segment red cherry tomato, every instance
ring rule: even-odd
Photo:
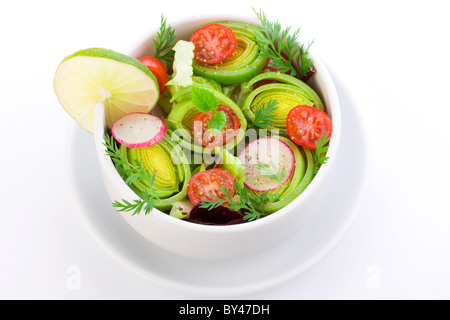
[[[194,58],[198,61],[207,64],[216,64],[221,62],[228,58],[235,52],[237,43],[234,32],[229,28],[221,24],[213,23],[204,26],[195,31],[189,40],[195,45],[194,54]]]
[[[211,195],[212,194],[221,199],[226,199],[226,197],[220,189],[222,187],[227,188],[229,191],[231,196],[233,196],[235,191],[234,184],[234,179],[230,172],[224,169],[218,168],[214,168],[206,171],[202,171],[192,176],[188,183],[187,190],[189,198],[194,205],[198,203],[203,200],[209,200],[214,201],[218,200]]]
[[[193,128],[194,138],[204,146],[209,147],[214,147],[224,145],[231,141],[237,134],[240,126],[239,118],[238,117],[231,107],[224,105],[218,105],[217,112],[224,111],[227,119],[225,126],[221,133],[222,134],[216,134],[209,130],[208,129],[208,124],[214,112],[204,113],[199,113],[194,119],[193,124]]]
[[[166,88],[166,84],[168,80],[168,77],[166,69],[162,63],[156,58],[151,56],[145,56],[138,60],[141,62],[153,73],[156,78],[157,79],[160,91],[160,94],[164,92]]]
[[[325,112],[321,110],[311,106],[300,105],[293,108],[288,114],[286,124],[289,137],[297,144],[311,149],[315,149],[318,140],[322,135],[326,133],[328,138],[330,138],[332,133],[332,124],[331,120]]]

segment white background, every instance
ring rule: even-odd
[[[289,281],[260,292],[233,297],[247,299],[450,299],[450,180],[449,101],[450,47],[447,42],[450,26],[446,1],[401,1],[397,0],[357,1],[168,1],[164,2],[146,1],[55,1],[3,1],[0,5],[1,54],[0,65],[0,135],[1,139],[0,164],[0,299],[182,299],[203,298],[154,283],[131,270],[104,250],[83,224],[68,188],[65,154],[66,134],[73,121],[60,106],[53,92],[52,81],[57,65],[66,55],[87,47],[105,47],[126,53],[159,25],[160,13],[165,14],[170,22],[197,14],[238,13],[253,16],[252,7],[263,9],[271,20],[279,20],[285,25],[302,26],[302,40],[315,39],[314,49],[341,78],[357,103],[370,134],[373,157],[372,176],[365,201],[351,230],[327,256],[311,269]],[[81,288],[72,288],[66,284],[73,265],[81,271]]]

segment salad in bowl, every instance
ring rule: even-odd
[[[269,21],[264,13],[255,11],[256,19],[213,19],[206,21],[193,19],[171,26],[162,15],[158,31],[130,55],[103,48],[92,48],[81,50],[65,58],[58,67],[54,81],[55,92],[62,106],[80,125],[94,136],[104,182],[114,208],[140,234],[154,243],[170,251],[194,258],[211,259],[231,258],[255,253],[273,246],[301,228],[314,211],[314,202],[325,201],[323,188],[337,153],[340,133],[340,109],[334,85],[323,63],[309,52],[311,44],[299,44],[299,32]]]

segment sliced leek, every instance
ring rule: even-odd
[[[271,100],[276,99],[278,103],[274,118],[269,121],[269,128],[284,130],[286,129],[286,119],[288,114],[291,109],[298,105],[307,105],[316,107],[323,110],[323,103],[317,94],[306,84],[300,80],[288,75],[275,72],[266,72],[259,75],[250,80],[246,85],[248,89],[260,81],[265,80],[276,80],[277,83],[266,84],[259,86],[248,94],[241,106],[242,110],[250,124],[255,121],[255,111]]]
[[[179,91],[183,92],[185,88],[177,85],[168,85],[167,88],[160,96],[158,103],[166,114],[170,113],[173,107],[176,102],[174,102],[173,96],[179,96]],[[211,87],[211,89],[222,92],[222,86],[214,80],[203,77],[197,76],[192,76],[193,84],[197,85],[202,85]]]
[[[178,101],[174,106],[167,119],[166,124],[173,132],[172,139],[174,140],[186,149],[191,150],[197,153],[204,153],[207,148],[212,154],[214,149],[205,147],[195,140],[193,133],[193,125],[194,119],[200,112],[195,108],[190,95],[191,87],[188,87],[179,91],[172,97],[172,101]],[[219,91],[213,90],[209,87],[198,85],[197,86],[205,88],[211,91],[214,95],[219,103],[231,107],[239,119],[240,127],[237,136],[224,147],[227,149],[232,149],[243,139],[247,126],[247,120],[239,107],[229,98]]]
[[[237,43],[236,50],[231,57],[217,64],[209,65],[199,62],[194,59],[193,64],[194,74],[212,79],[223,85],[232,85],[241,83],[249,80],[261,71],[268,60],[259,55],[259,48],[255,40],[255,33],[261,33],[256,27],[248,23],[233,21],[220,21],[217,22],[230,28],[235,34]]]
[[[154,207],[160,210],[169,210],[175,201],[183,200],[187,194],[187,184],[191,176],[191,171],[189,163],[183,152],[176,152],[175,146],[166,135],[163,140],[154,146],[142,148],[135,148],[131,149],[121,145],[120,150],[123,155],[127,158],[129,163],[141,162],[143,166],[151,175],[155,174],[155,178],[152,186],[150,186],[145,182],[136,180],[130,187],[139,195],[145,190],[159,198],[154,200]]]

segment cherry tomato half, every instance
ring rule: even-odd
[[[288,114],[286,124],[289,137],[297,144],[311,149],[315,149],[318,140],[322,135],[326,133],[328,138],[330,138],[332,133],[332,124],[331,120],[325,112],[321,110],[311,106],[300,105],[293,108]]]
[[[198,61],[207,64],[216,64],[221,62],[228,58],[235,52],[237,43],[234,32],[229,28],[221,24],[213,23],[204,26],[195,31],[189,40],[195,45],[194,54],[194,58]]]
[[[211,195],[212,194],[221,199],[226,199],[226,197],[220,189],[222,187],[227,188],[229,191],[231,196],[233,196],[235,191],[234,184],[234,179],[230,172],[224,169],[218,168],[214,168],[206,171],[202,171],[192,176],[188,183],[187,190],[189,198],[194,205],[198,203],[203,200],[209,200],[214,201],[218,200]]]
[[[153,74],[156,78],[157,79],[160,91],[160,94],[164,92],[166,88],[166,84],[168,80],[168,77],[166,69],[162,63],[156,58],[151,56],[145,56],[138,60],[143,63]]]
[[[224,111],[226,116],[226,124],[224,128],[220,134],[216,134],[208,129],[208,124],[214,112],[204,113],[199,113],[194,119],[193,124],[193,128],[194,138],[204,146],[209,147],[214,147],[224,145],[231,141],[237,134],[240,126],[239,118],[238,117],[231,107],[224,105],[218,105],[217,112]]]

